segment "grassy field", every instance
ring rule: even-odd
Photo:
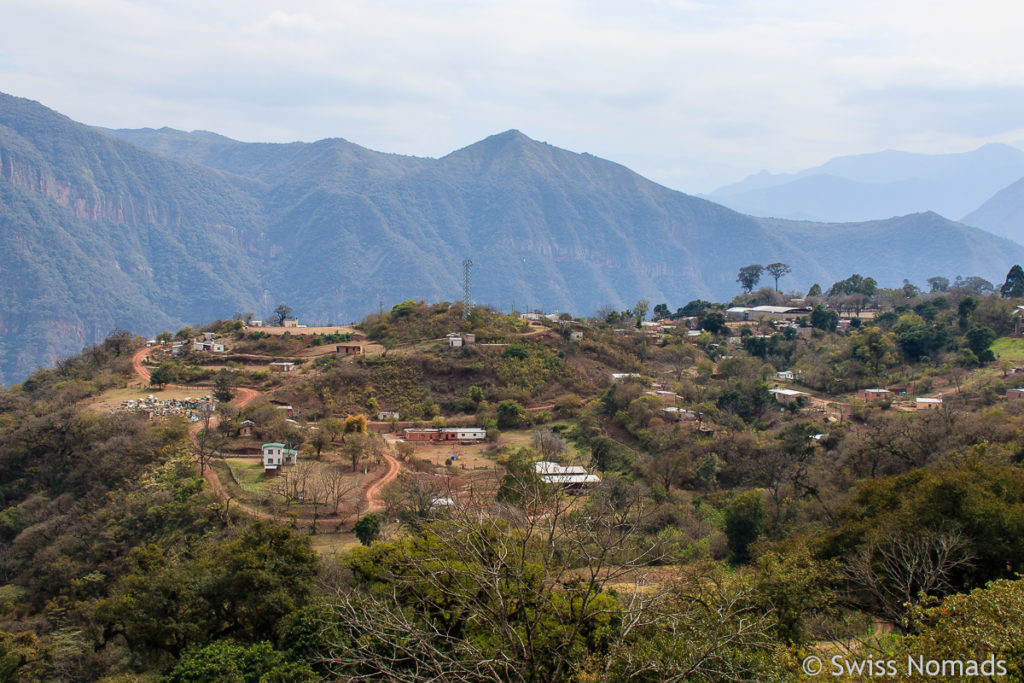
[[[319,533],[310,537],[312,548],[322,556],[330,556],[338,554],[342,554],[360,545],[354,533]]]
[[[1024,339],[1018,338],[1001,337],[995,340],[990,348],[997,358],[1002,361],[1019,362],[1024,362]]]

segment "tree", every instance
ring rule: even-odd
[[[836,312],[826,308],[821,305],[817,305],[812,311],[810,317],[810,323],[812,328],[828,331],[834,331],[838,324],[839,316]]]
[[[749,490],[735,496],[729,503],[725,512],[725,531],[733,563],[742,564],[750,561],[749,545],[755,541],[764,532],[766,516],[762,499],[760,493],[755,490]]]
[[[544,460],[556,461],[564,454],[568,451],[568,447],[563,437],[549,428],[536,428],[531,435],[531,444],[534,449],[539,452]]]
[[[521,404],[514,400],[501,401],[497,407],[497,425],[499,429],[512,429],[520,427],[525,423],[527,416],[526,411]]]
[[[819,283],[814,283],[808,291],[806,295],[808,297],[822,297],[822,289]]]
[[[948,291],[950,284],[949,279],[941,276],[935,276],[927,279],[927,283],[929,284],[931,293],[939,293]]]
[[[677,310],[676,315],[678,317],[690,317],[698,315],[707,308],[711,307],[711,303],[704,300],[692,300],[683,307]]]
[[[780,263],[773,263],[764,267],[766,271],[773,276],[775,283],[775,288],[778,292],[778,280],[783,276],[791,272],[791,267],[784,263],[778,262]]]
[[[350,461],[354,473],[357,469],[359,462],[372,452],[375,439],[366,433],[352,432],[345,435],[342,447],[342,450],[346,455]]]
[[[725,315],[719,311],[703,311],[698,318],[699,328],[715,334],[719,334],[728,329]]]
[[[235,393],[232,387],[232,374],[223,368],[217,374],[214,383],[214,389],[213,396],[219,403],[228,403],[234,398]]]
[[[165,386],[173,380],[170,364],[166,363],[161,363],[158,367],[151,371],[149,381],[150,385],[157,388]]]
[[[379,516],[374,513],[369,513],[358,520],[354,527],[354,533],[362,545],[368,546],[380,537],[381,527],[381,521]]]
[[[617,489],[614,496],[596,490],[594,498],[554,495],[550,487],[534,478],[519,506],[479,501],[497,513],[480,516],[478,505],[449,507],[443,518],[426,523],[422,533],[406,539],[353,549],[345,561],[354,580],[332,602],[338,637],[328,644],[323,658],[333,678],[408,682],[429,680],[514,682],[579,680],[594,663],[600,668],[626,645],[638,624],[646,624],[663,592],[640,587],[656,552],[633,543],[643,516],[642,498],[631,488]],[[624,662],[626,675],[646,669],[646,661]],[[735,626],[719,629],[735,640]]]
[[[911,610],[912,627],[917,633],[896,643],[897,652],[894,656],[904,659],[908,657],[941,660],[972,660],[985,666],[990,657],[996,662],[1005,661],[1006,676],[998,671],[980,672],[984,678],[1024,681],[1024,579],[1009,580],[1004,579],[991,582],[971,592],[948,596],[941,604],[921,606]]]
[[[737,282],[741,285],[745,293],[749,294],[760,279],[761,275],[764,270],[764,266],[756,265],[750,265],[740,268],[737,278]]]
[[[853,356],[860,359],[869,364],[875,377],[879,377],[883,369],[893,365],[897,362],[893,354],[895,347],[891,334],[885,333],[879,328],[871,326],[857,330],[850,335],[850,347]]]
[[[646,315],[649,310],[650,302],[648,299],[639,299],[632,309],[633,316],[638,319],[638,323],[643,321]]]
[[[858,274],[853,274],[847,279],[834,283],[828,291],[826,296],[831,297],[846,295],[860,294],[869,297],[874,295],[877,290],[877,283],[874,279],[869,277],[865,278]]]
[[[1014,265],[1007,274],[1006,280],[1000,289],[1000,295],[1004,298],[1015,298],[1024,297],[1024,269],[1019,265]]]
[[[209,403],[201,403],[199,407],[200,421],[201,428],[196,432],[193,441],[193,449],[196,459],[200,466],[200,474],[204,476],[206,467],[211,459],[217,455],[225,440],[214,428],[215,424],[213,418],[215,407]]]
[[[941,597],[954,591],[953,578],[956,572],[972,564],[967,540],[959,533],[937,532],[927,528],[906,532],[885,534],[865,544],[847,563],[845,569],[846,576],[865,594],[865,606],[874,613],[897,624],[907,625],[908,607],[919,603],[926,595]]]
[[[314,683],[318,678],[308,664],[290,661],[284,653],[273,649],[272,645],[265,641],[246,646],[227,640],[219,640],[212,643],[190,648],[163,680],[173,683],[247,683],[251,681],[275,681],[291,683]]]
[[[653,311],[652,309],[654,319],[659,320],[670,316],[670,312],[667,303],[662,303],[654,306]]]
[[[996,338],[996,333],[990,328],[977,323],[972,323],[965,334],[965,340],[967,345],[977,358],[979,362],[984,363],[994,360],[994,355],[989,348]]]
[[[274,309],[273,314],[276,319],[277,326],[283,326],[285,320],[289,319],[292,315],[292,308],[284,304],[280,304]]]

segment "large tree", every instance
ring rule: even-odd
[[[1019,265],[1014,265],[1009,271],[1005,281],[1000,290],[1000,295],[1005,298],[1015,298],[1024,297],[1024,269]]]
[[[743,267],[738,271],[737,281],[741,286],[748,295],[757,284],[764,270],[763,266],[755,264]]]
[[[278,326],[283,326],[285,320],[290,318],[292,315],[292,308],[284,304],[280,304],[275,308],[273,313]]]
[[[784,263],[778,262],[767,265],[765,269],[769,274],[773,276],[775,283],[775,290],[778,291],[778,280],[785,275],[791,272],[791,267]]]

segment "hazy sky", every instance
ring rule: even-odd
[[[630,2],[403,0],[292,0],[0,0],[0,91],[34,99],[81,122],[108,127],[205,129],[245,141],[286,141],[341,137],[376,150],[437,157],[510,127],[553,145],[617,161],[657,181],[688,192],[707,191],[760,169],[791,170],[816,165],[834,156],[891,149],[937,153],[966,151],[989,141],[1024,141],[1024,6],[1017,0],[823,2],[819,0],[634,0]]]

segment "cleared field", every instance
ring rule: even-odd
[[[992,351],[1000,360],[1014,362],[1024,362],[1024,339],[1020,338],[1001,337],[995,340],[990,348]]]
[[[354,533],[319,533],[309,538],[314,551],[323,556],[329,556],[346,552],[361,545]]]

